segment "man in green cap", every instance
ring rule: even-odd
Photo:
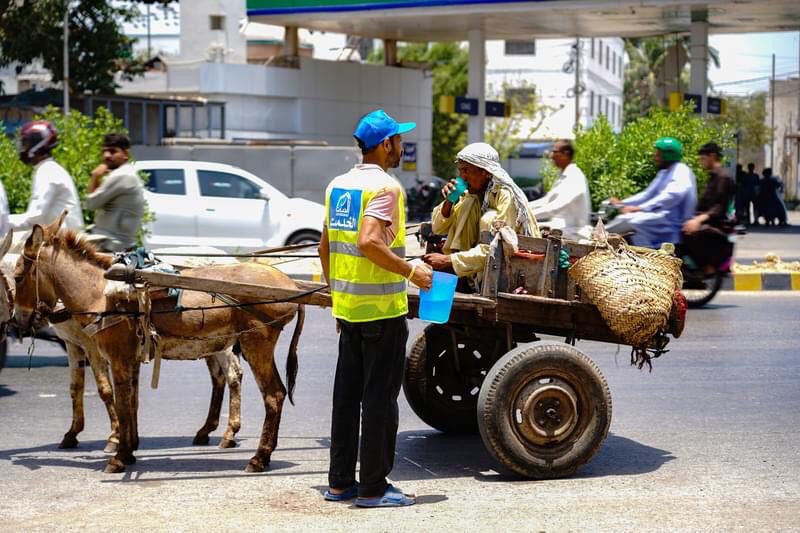
[[[655,142],[654,161],[658,170],[655,178],[645,190],[621,201],[616,198],[610,198],[612,205],[619,208],[622,214],[607,225],[607,231],[621,234],[634,232],[630,239],[633,245],[657,248],[664,242],[676,243],[680,241],[682,224],[694,215],[696,202],[696,179],[690,168],[681,161],[683,146],[677,139],[670,137],[662,137]]]

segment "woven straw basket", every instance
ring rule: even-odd
[[[646,346],[659,330],[664,329],[669,318],[675,291],[682,286],[681,261],[674,256],[654,250],[640,248],[632,249],[623,245],[617,250],[607,247],[596,250],[578,260],[569,270],[569,274],[576,282],[587,297],[598,309],[611,330],[626,343],[635,347]]]

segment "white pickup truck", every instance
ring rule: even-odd
[[[229,252],[245,252],[278,246],[320,241],[325,206],[302,198],[289,198],[264,180],[240,168],[230,165],[198,161],[162,160],[141,160],[134,163],[136,170],[149,176],[145,194],[149,209],[156,219],[147,226],[149,231],[144,244],[149,248],[184,246],[213,246]]]

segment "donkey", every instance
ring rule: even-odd
[[[154,301],[150,319],[159,337],[154,349],[165,359],[194,359],[211,356],[234,348],[241,351],[251,368],[261,391],[266,413],[258,448],[245,469],[249,472],[263,472],[276,446],[281,412],[287,392],[275,367],[274,349],[282,328],[297,315],[297,321],[291,341],[287,361],[288,396],[291,402],[297,371],[297,346],[305,315],[302,305],[286,302],[240,308],[222,305],[207,293],[186,290],[183,300],[184,312],[169,310],[169,302]],[[73,230],[60,230],[63,216],[46,228],[36,224],[28,238],[15,270],[16,291],[15,316],[19,324],[31,323],[37,313],[50,311],[59,299],[76,322],[86,326],[100,316],[117,313],[121,309],[135,315],[139,306],[129,291],[113,291],[113,284],[102,276],[113,260],[108,256],[97,253],[93,246]],[[114,403],[119,421],[119,447],[104,469],[109,473],[124,472],[125,465],[135,463],[134,451],[138,448],[138,384],[141,340],[137,331],[137,319],[130,316],[97,332],[94,337],[98,351],[111,365],[114,388]],[[232,281],[243,281],[282,288],[297,288],[293,281],[277,269],[260,264],[241,264],[230,266],[205,267],[187,271],[184,275]],[[254,300],[240,299],[246,305]]]
[[[107,410],[111,427],[111,433],[104,448],[104,453],[116,453],[119,441],[119,423],[114,404],[113,391],[109,374],[109,365],[99,351],[94,338],[84,332],[81,324],[69,316],[56,312],[45,316],[39,316],[40,320],[34,325],[37,329],[46,321],[50,322],[59,338],[64,341],[68,357],[70,373],[70,395],[72,403],[72,421],[69,429],[64,435],[58,446],[62,449],[76,448],[79,443],[77,436],[84,428],[85,367],[88,362],[96,381],[97,391]],[[235,437],[241,426],[241,384],[243,372],[237,355],[230,349],[204,357],[212,382],[212,395],[207,417],[203,425],[197,432],[193,440],[193,445],[208,445],[209,434],[218,428],[225,385],[229,386],[230,391],[228,424],[219,444],[219,448],[231,448],[236,446]],[[11,230],[0,248],[0,261],[6,266],[4,259],[13,238]],[[9,291],[9,301],[13,302],[13,294]]]

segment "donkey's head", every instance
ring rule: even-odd
[[[53,236],[58,232],[68,211],[64,211],[58,219],[48,226],[35,225],[25,243],[23,252],[17,262],[14,274],[15,289],[14,320],[22,335],[29,335],[33,329],[39,328],[46,323],[46,317],[58,302],[51,272],[52,265],[50,259],[52,255],[50,246]]]

